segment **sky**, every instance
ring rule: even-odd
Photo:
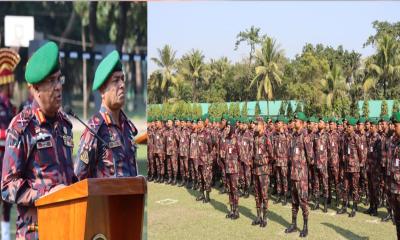
[[[149,74],[158,68],[150,58],[158,56],[157,49],[169,43],[176,52],[178,58],[192,49],[198,49],[202,51],[207,60],[219,58],[225,56],[233,62],[238,62],[249,55],[249,48],[244,41],[236,52],[234,51],[237,33],[253,26],[261,28],[260,33],[275,38],[287,57],[293,58],[302,51],[303,46],[307,43],[315,44],[320,43],[334,47],[343,45],[344,49],[357,51],[364,57],[374,53],[374,47],[362,47],[369,36],[375,33],[371,23],[375,20],[393,22],[400,21],[400,2],[388,1],[357,1],[353,2],[333,1],[320,2],[316,1],[301,2],[297,1],[275,2],[247,1],[204,1],[184,2],[180,1],[154,2],[149,1],[148,6],[148,69]]]

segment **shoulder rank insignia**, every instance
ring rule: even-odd
[[[49,148],[53,146],[51,140],[46,140],[48,141],[38,141],[37,144],[37,149],[42,149]]]

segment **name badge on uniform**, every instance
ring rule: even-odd
[[[246,146],[246,142],[244,142],[243,145]]]
[[[51,140],[49,140],[45,141],[37,142],[37,149],[42,149],[49,148],[53,146]]]
[[[110,141],[109,144],[109,148],[115,148],[121,146],[122,146],[121,141],[119,140],[115,140],[117,141]]]
[[[171,137],[168,137],[168,141],[172,141]]]
[[[348,155],[350,155],[351,149],[350,151],[350,147],[348,147]]]
[[[323,145],[320,145],[320,151],[323,151]]]
[[[363,143],[361,146],[361,150],[363,150]]]
[[[229,148],[229,154],[232,154],[232,148]]]
[[[278,148],[281,148],[281,143],[279,143],[278,146]]]
[[[181,142],[184,142],[184,138],[181,138]]]
[[[332,143],[332,147],[336,146],[335,145],[333,141]]]
[[[63,138],[64,144],[65,146],[72,147],[74,146],[73,140],[71,136],[65,135],[61,138]]]
[[[399,167],[400,163],[400,160],[398,159],[396,159],[395,166],[398,167]]]
[[[157,134],[156,139],[159,139],[159,136]]]
[[[373,147],[370,147],[370,151],[372,154],[373,150]]]
[[[299,154],[299,148],[296,147],[295,149],[295,153],[298,154]]]
[[[257,149],[259,150],[258,153],[259,154],[261,154],[261,148]]]

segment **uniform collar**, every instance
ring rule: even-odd
[[[47,123],[54,123],[56,120],[57,122],[58,114],[53,118],[46,117],[42,110],[41,110],[39,105],[37,101],[35,100],[34,99],[31,105],[31,108],[32,112],[35,116],[40,125]]]
[[[117,125],[114,119],[113,119],[111,114],[103,104],[102,104],[99,111],[103,118],[107,126],[112,125]],[[121,109],[119,117],[120,119],[120,125],[126,119],[125,115]]]

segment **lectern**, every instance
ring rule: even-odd
[[[130,239],[135,240],[141,239],[142,235],[144,210],[145,195],[147,190],[146,185],[146,179],[142,176],[137,177],[123,178],[90,178],[81,181],[42,197],[35,202],[38,212],[38,227],[40,240],[65,240],[69,239],[78,240],[82,239],[89,240],[126,240]]]

